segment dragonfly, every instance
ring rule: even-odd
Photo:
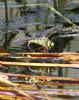
[[[11,46],[12,44],[11,48],[15,49],[13,48],[18,49],[18,47],[20,51],[21,46],[24,45],[25,46],[25,50],[34,51],[32,52],[36,51],[34,52],[38,51],[37,52],[45,51],[46,52],[54,47],[54,45],[55,45],[53,41],[59,38],[75,37],[78,36],[79,30],[79,29],[77,29],[67,28],[66,30],[65,26],[64,28],[62,24],[57,24],[48,29],[40,31],[36,31],[30,34],[31,33],[25,34],[27,35],[23,34],[21,34],[25,31],[22,31],[24,29],[21,29],[22,33],[21,32],[19,34],[19,31],[15,38],[11,41]]]

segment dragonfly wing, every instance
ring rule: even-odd
[[[22,34],[21,32],[19,33],[15,36],[16,37],[12,39],[10,44],[10,48],[21,48],[23,45],[24,44],[30,40],[31,40],[31,37],[28,37],[24,35],[26,34]]]
[[[33,39],[34,38],[38,37],[36,38],[42,38],[40,37],[44,36],[44,33],[43,35],[44,31],[38,31],[33,33],[32,34]]]
[[[39,31],[32,33],[32,37],[34,38],[37,37],[41,38],[42,37],[49,37],[53,34],[58,32],[58,31],[62,30],[62,25],[57,25],[53,27],[52,28],[41,31]]]
[[[57,25],[53,27],[47,30],[46,30],[44,34],[45,34],[45,37],[49,37],[56,33],[57,33],[62,30],[63,26],[61,25]]]

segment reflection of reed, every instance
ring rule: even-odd
[[[37,52],[21,52],[17,53],[19,52],[15,52],[11,54],[15,54],[19,56],[20,55],[24,55],[24,56],[28,55],[38,57],[49,57],[47,56],[52,57],[59,57],[69,55],[69,56],[72,55],[79,55],[79,53],[75,53],[74,51],[74,53],[70,52],[56,53],[49,53],[39,52],[41,53]],[[8,52],[4,53],[1,53],[1,55],[8,55],[12,53],[6,53]]]
[[[41,76],[25,75],[16,74],[4,73],[0,73],[3,75],[10,77],[17,77],[17,79],[16,83],[12,83],[12,82],[6,79],[0,78],[0,83],[6,84],[5,87],[1,87],[0,86],[0,91],[3,91],[1,92],[0,93],[4,93],[5,94],[1,94],[3,95],[11,97],[10,94],[5,95],[7,94],[6,93],[12,93],[18,97],[16,98],[22,98],[24,100],[36,100],[32,97],[38,97],[38,95],[42,97],[42,98],[46,98],[47,100],[51,100],[50,96],[52,95],[53,96],[58,96],[56,95],[63,96],[73,96],[74,93],[74,96],[79,96],[79,89],[50,89],[42,88],[43,85],[47,86],[51,85],[49,86],[55,86],[53,85],[58,86],[72,86],[79,85],[79,78],[73,78],[57,77],[45,76]],[[38,82],[34,83],[30,83],[28,82],[27,84],[27,80],[30,79],[31,79],[34,78],[38,79]],[[19,83],[18,78],[24,79],[24,78],[26,79],[24,84],[23,82],[21,83]],[[6,86],[7,86],[9,87],[6,88]],[[20,89],[18,88],[19,86],[20,88]],[[25,92],[26,90],[26,94]],[[30,99],[27,99],[28,98]],[[0,85],[1,86],[1,84]]]
[[[79,61],[79,53],[73,53],[69,52],[65,53],[41,53],[43,52],[38,53],[34,53],[28,52],[29,53],[24,52],[26,53],[21,52],[17,53],[14,53],[10,54],[12,53],[8,53],[2,48],[0,48],[0,53],[1,51],[0,55],[4,57],[4,59],[7,55],[7,58],[11,58],[20,59],[36,59],[41,58],[39,59],[44,58],[51,58],[53,60],[58,59],[63,61],[67,61],[71,63],[78,63]],[[10,55],[10,56],[9,57],[9,55]],[[70,66],[70,65],[69,64],[69,66]]]
[[[15,62],[11,61],[13,62],[7,61],[0,61],[0,64],[3,65],[8,65],[10,68],[10,65],[16,66],[20,66],[18,67],[23,66],[27,67],[28,66],[35,67],[39,68],[40,67],[52,68],[56,67],[61,68],[79,68],[79,64],[63,64],[49,63],[34,63],[20,62]]]
[[[32,90],[26,90],[28,89],[24,90],[29,94],[31,94],[35,96],[41,96],[42,98],[43,94],[45,98],[44,92],[46,95],[54,96],[58,96],[56,95],[60,96],[64,96],[62,97],[67,96],[71,96],[72,97],[79,96],[79,90],[77,89],[43,89],[43,93],[42,95],[42,91],[36,90],[32,91],[34,90],[30,91]],[[15,91],[13,88],[13,90],[10,88],[6,89],[8,88],[1,88],[0,90],[4,91],[3,92],[3,93],[7,91],[8,92],[12,92],[14,95]],[[25,97],[22,99],[25,100],[27,99],[24,99]],[[18,97],[20,96],[19,94]],[[50,100],[49,98],[48,100]],[[33,86],[32,87],[33,89]],[[40,92],[41,92],[41,93],[40,94]],[[11,100],[12,100],[12,99],[11,98]]]
[[[1,86],[4,86],[4,87],[7,86],[7,89],[8,87],[13,87],[14,89],[11,89],[15,91],[15,94],[17,97],[20,96],[20,97],[26,97],[26,98],[29,98],[29,100],[35,100],[31,97],[31,95],[29,95],[16,86],[18,86],[7,79],[3,77],[3,74],[2,77],[0,77],[0,84]],[[0,88],[0,91],[3,91],[4,92],[3,95],[5,95],[5,91],[3,90],[3,88]],[[27,99],[23,99],[23,100],[27,100]],[[8,94],[6,94],[8,96],[9,93]],[[1,75],[0,75],[1,76]],[[7,91],[6,91],[7,92]],[[1,92],[2,93],[2,92]]]
[[[2,73],[2,75],[8,76],[8,77],[16,77],[17,79],[16,81],[13,82],[19,83],[19,82],[23,82],[28,85],[29,84],[30,85],[31,83],[30,83],[30,79],[34,79],[34,78],[39,81],[36,81],[36,84],[44,85],[44,84],[47,84],[47,85],[61,85],[61,84],[66,86],[68,86],[68,85],[78,85],[79,84],[79,78],[68,78],[68,77],[55,77],[53,76],[52,78],[51,76],[40,76],[39,75],[37,76],[37,75],[36,76],[33,76],[33,75],[20,75],[20,74],[10,74],[10,73]],[[20,78],[25,81],[18,81],[18,79],[20,79]],[[24,79],[25,79],[25,80]],[[23,84],[23,83],[22,84]],[[12,85],[12,84],[11,85]]]

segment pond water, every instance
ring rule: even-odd
[[[27,31],[33,33],[31,32],[36,30],[36,26],[39,25],[41,30],[44,29],[44,28],[46,24],[44,23],[45,19],[46,12],[49,10],[44,8],[45,7],[40,8],[40,10],[33,8],[33,11],[36,11],[33,13],[28,13],[28,12],[23,16],[16,16],[16,17],[14,16],[18,7],[20,6],[14,3],[11,3],[9,6],[9,11],[11,7],[12,8],[14,9],[14,14],[12,18],[8,24],[8,26],[6,26],[5,21],[5,15],[4,4],[2,3],[0,3],[0,30],[4,32],[0,32],[1,33],[0,35],[0,39],[5,33],[4,29],[5,31],[6,29],[14,31],[19,30],[18,33],[19,31],[19,35],[17,35],[13,41],[12,41],[10,46],[14,48],[16,48],[16,47],[20,49],[22,47],[20,47],[25,41],[25,35],[24,30],[20,30],[18,29],[22,27],[26,28]],[[78,42],[79,44],[79,39],[78,37],[76,38],[75,39],[71,41],[71,46],[70,51],[75,52],[79,51],[79,47]],[[69,13],[71,12],[67,13],[66,12],[65,16],[74,22],[79,22],[79,14],[77,13]],[[67,77],[79,77],[79,69],[68,69],[68,72]],[[49,16],[48,17],[48,24],[47,22],[48,27],[54,26],[52,25],[55,24],[55,18],[54,14],[55,14],[54,12],[50,12]],[[58,98],[57,97],[54,99],[52,100],[79,100],[79,98],[72,98],[68,99],[70,98],[66,99]],[[58,70],[55,70],[52,74],[52,75],[56,75],[58,74]],[[73,5],[75,4],[78,8],[78,4],[79,5],[77,1],[75,1],[71,4]],[[79,86],[75,86],[73,87],[64,87],[67,88],[77,88],[78,90]],[[67,5],[67,7],[69,6],[70,8],[69,9],[73,8],[73,6],[71,6]],[[63,69],[64,75],[65,73],[65,69]],[[31,1],[32,4],[33,0],[32,3],[31,0],[28,2],[30,3]],[[2,44],[0,44],[1,47],[3,43],[2,41]],[[37,1],[35,0],[33,1],[35,2]],[[64,51],[66,50],[65,48]],[[16,44],[17,43],[19,44]]]

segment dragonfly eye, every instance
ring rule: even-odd
[[[54,43],[52,41],[51,46],[52,47],[54,47]]]

